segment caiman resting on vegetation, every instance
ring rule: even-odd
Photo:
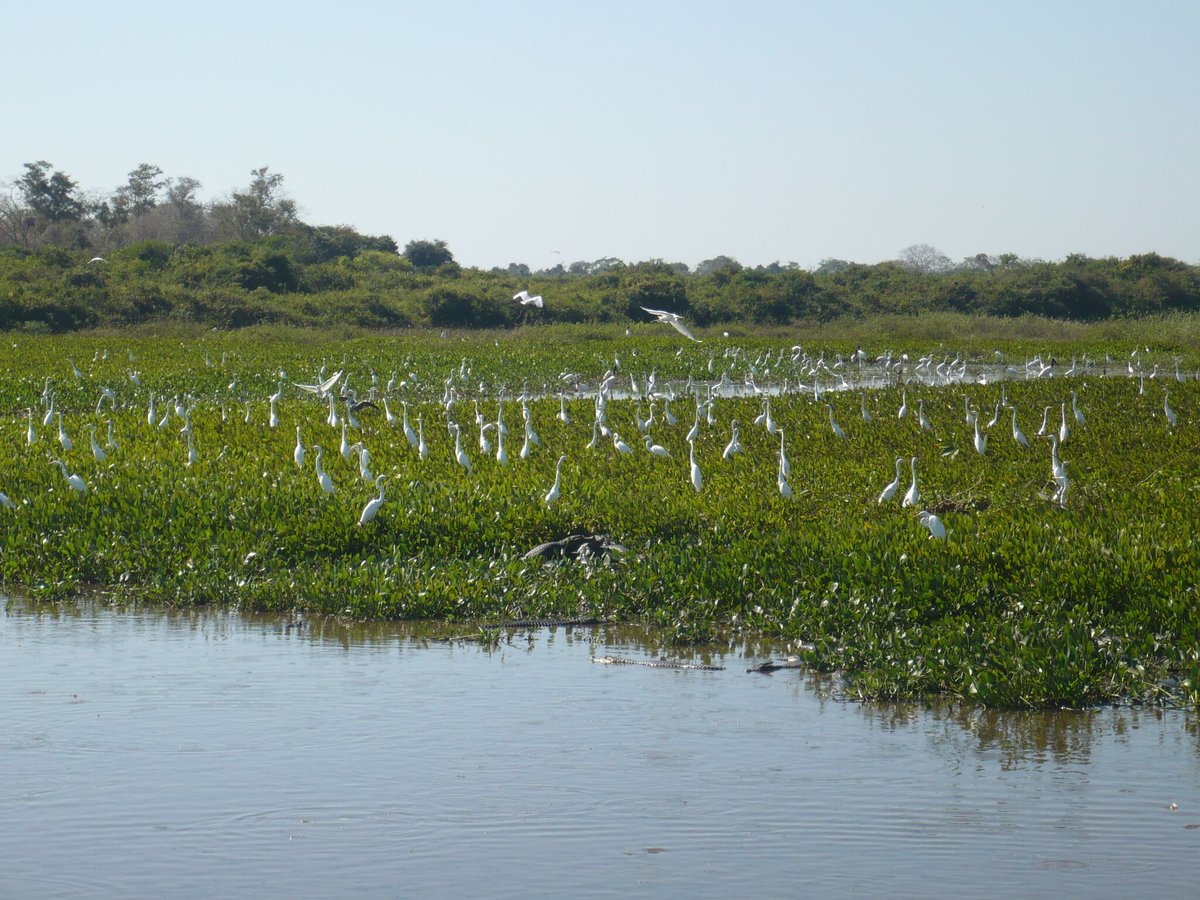
[[[678,660],[670,660],[662,657],[656,660],[640,660],[621,657],[605,656],[592,658],[594,663],[610,665],[636,665],[657,668],[717,671],[724,671],[724,666],[694,663]]]
[[[574,534],[563,538],[540,544],[524,554],[522,558],[529,559],[540,558],[544,559],[563,558],[583,559],[587,557],[626,552],[626,548],[612,540],[609,536],[600,534]]]

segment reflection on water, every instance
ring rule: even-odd
[[[611,627],[511,631],[494,649],[454,639],[456,629],[243,616],[225,612],[112,610],[83,603],[59,608],[10,606],[0,617],[0,896],[330,896],[795,895],[830,896],[1193,895],[1200,878],[1200,752],[1196,717],[1188,712],[1135,709],[1017,715],[960,706],[845,704],[826,675],[793,670],[761,675],[744,671],[770,654],[771,647],[737,645],[691,658],[726,666],[718,673],[591,665],[593,656],[657,657],[662,647],[650,632]]]

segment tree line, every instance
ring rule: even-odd
[[[738,323],[781,325],[796,321],[944,311],[1001,316],[1035,315],[1082,320],[1200,310],[1200,267],[1151,253],[1122,258],[1091,258],[1077,253],[1058,263],[979,253],[956,264],[927,244],[905,248],[897,260],[868,265],[830,258],[811,271],[792,263],[750,267],[722,255],[694,267],[660,260],[629,262],[609,257],[534,271],[522,264],[484,270],[460,266],[443,240],[415,239],[401,249],[392,237],[363,235],[351,227],[304,224],[283,187],[283,176],[264,167],[252,171],[249,186],[207,204],[196,199],[200,184],[191,178],[168,178],[155,166],[140,164],[111,195],[87,197],[68,175],[41,161],[29,164],[0,199],[0,328],[54,332],[170,319],[226,329],[266,323],[314,327],[342,324],[371,328],[436,327],[508,327],[537,322],[621,322],[646,319],[642,306],[679,312],[699,326]],[[521,288],[546,297],[544,309],[527,308],[510,299]]]

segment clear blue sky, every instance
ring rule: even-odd
[[[523,261],[536,268],[609,256],[694,263],[723,253],[751,265],[779,260],[811,267],[827,256],[867,262],[896,258],[905,246],[928,242],[955,259],[981,252],[1058,259],[1072,252],[1118,257],[1150,250],[1200,263],[1200,1],[1060,2],[542,2],[301,3],[0,2],[4,33],[0,180],[19,176],[23,162],[46,159],[91,191],[109,193],[142,161],[202,182],[205,200],[246,186],[252,168],[271,166],[312,224],[349,224],[366,233],[446,240],[461,264],[485,267]]]

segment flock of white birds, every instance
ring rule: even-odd
[[[565,398],[589,398],[594,412],[588,449],[595,452],[609,441],[619,454],[633,454],[639,442],[652,457],[670,457],[670,450],[654,440],[653,429],[678,425],[670,403],[691,399],[695,417],[684,439],[688,446],[688,480],[696,492],[703,490],[704,478],[695,450],[702,426],[716,426],[715,406],[718,398],[760,396],[763,409],[752,423],[778,439],[777,489],[784,498],[793,496],[784,431],[772,416],[771,398],[791,394],[809,395],[820,404],[826,392],[860,391],[862,422],[871,424],[866,389],[893,384],[947,385],[1015,378],[1035,379],[1096,373],[1099,367],[1091,359],[1056,373],[1056,362],[1037,356],[1013,367],[997,352],[996,361],[969,374],[966,360],[926,356],[916,360],[888,351],[872,360],[860,348],[848,357],[813,358],[798,346],[751,354],[732,346],[723,351],[724,374],[704,381],[660,382],[656,369],[643,379],[622,376],[619,356],[594,385],[577,375],[564,372],[556,417],[566,425],[570,420]],[[277,390],[267,398],[267,427],[280,425],[277,407],[288,386],[312,398],[325,413],[323,424],[340,436],[339,455],[358,466],[360,478],[379,492],[363,508],[357,522],[365,526],[377,516],[385,501],[385,475],[372,475],[370,453],[363,440],[349,440],[360,428],[358,413],[382,407],[387,425],[398,429],[421,461],[430,455],[421,416],[411,425],[407,400],[400,399],[399,417],[388,402],[396,400],[396,375],[381,389],[375,374],[366,397],[360,400],[342,369],[326,377],[324,366],[311,383],[289,382],[281,370]],[[1073,427],[1085,427],[1086,418],[1074,389],[1052,417],[1053,407],[1045,407],[1037,436],[1049,440],[1053,502],[1065,508],[1071,482],[1059,453]],[[922,507],[916,455],[908,459],[908,489],[900,493],[906,479],[904,457],[895,458],[895,477],[878,494],[879,505],[899,497],[901,506],[915,510],[931,539],[945,540],[948,530],[938,515]],[[470,372],[467,359],[445,381],[441,402],[455,463],[470,475],[474,467],[458,416]],[[194,465],[199,455],[193,436],[192,413],[199,401],[188,396],[157,399],[151,391],[146,414],[147,426],[164,429],[175,415],[186,443],[186,466]],[[964,413],[976,453],[986,454],[990,430],[1010,419],[1012,440],[1022,448],[1031,447],[1003,386],[990,421],[981,427],[978,413],[964,397]],[[28,407],[26,441],[31,446],[39,440],[38,427],[53,428],[64,455],[75,448],[57,404],[51,378],[46,378],[39,409]],[[499,392],[495,421],[487,421],[474,400],[474,418],[479,454],[492,456],[501,467],[509,462],[504,391]],[[324,464],[324,447],[304,445],[301,425],[297,425],[293,461],[301,471],[310,457],[321,492],[332,495],[337,489]],[[553,399],[553,393],[531,394],[526,387],[516,399],[523,424],[518,458],[524,460],[542,442],[534,427],[532,402]],[[638,441],[626,441],[609,423],[608,406],[615,402],[633,403]],[[104,444],[100,444],[95,423],[88,423],[91,453],[100,463],[117,448],[110,419]],[[921,398],[913,411],[903,389],[897,417],[914,417],[920,430],[933,430]],[[1147,373],[1141,367],[1140,348],[1131,355],[1126,374],[1140,380],[1139,391],[1160,375],[1157,366]],[[52,458],[69,489],[85,493],[89,484],[60,458]],[[721,459],[728,460],[743,451],[739,421],[733,419]],[[563,454],[558,457],[554,480],[542,499],[551,506],[562,497]],[[646,310],[693,341],[700,342],[677,314]],[[101,385],[95,413],[119,407],[117,392]],[[825,403],[830,428],[838,439],[847,437],[830,403]],[[1178,421],[1163,387],[1163,414],[1170,428]],[[542,299],[522,290],[513,300],[541,307]],[[0,491],[0,505],[15,510],[17,503]],[[83,381],[84,373],[69,359],[70,376]],[[244,400],[246,422],[250,422],[255,403]],[[142,389],[140,373],[131,369],[129,381]],[[708,373],[715,373],[717,355],[708,359]],[[229,416],[228,402],[220,403],[222,420]],[[1113,367],[1110,356],[1103,365],[1104,373]],[[1186,380],[1176,363],[1175,379]],[[642,400],[648,401],[648,415],[643,418]],[[739,372],[739,382],[731,379],[730,370]],[[205,365],[214,366],[206,350]],[[237,376],[228,388],[237,389]]]

